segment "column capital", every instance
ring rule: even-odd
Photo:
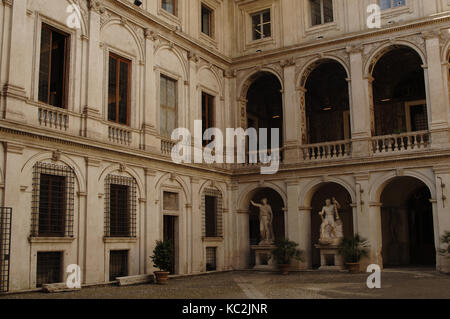
[[[105,12],[105,8],[102,0],[88,0],[87,3],[88,9],[92,12],[99,13],[97,14],[102,14]]]

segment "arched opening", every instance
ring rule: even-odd
[[[256,203],[261,203],[262,199],[266,198],[272,209],[273,215],[273,229],[275,240],[284,239],[286,234],[285,231],[285,223],[284,202],[281,196],[274,190],[270,188],[261,188],[256,191],[251,200]],[[258,245],[261,239],[260,232],[259,209],[249,203],[249,229],[250,245]],[[255,258],[254,251],[251,251],[250,265],[252,268],[255,264]]]
[[[279,147],[283,148],[283,113],[282,86],[278,78],[270,72],[261,72],[254,76],[255,80],[250,86],[247,92],[247,105],[246,109],[247,113],[247,128],[255,128],[258,133],[260,128],[267,128],[268,132],[268,148],[276,147],[272,145],[271,141],[272,137],[271,133],[271,129],[279,129]]]
[[[349,94],[347,78],[347,73],[343,66],[336,61],[327,59],[323,61],[312,71],[307,80],[305,85],[306,93],[306,111],[308,144],[346,140],[351,139],[350,111]]]
[[[436,264],[436,253],[434,241],[433,211],[431,201],[431,194],[427,186],[419,180],[411,177],[399,177],[392,180],[384,189],[381,195],[381,203],[382,249],[383,263],[385,267],[393,266],[416,265],[431,266]]]
[[[411,48],[404,46],[393,46],[377,61],[372,72],[373,80],[372,84],[375,127],[375,135],[380,136],[428,130],[428,119],[424,73],[422,60],[418,53]]]
[[[339,210],[340,219],[343,221],[344,238],[352,237],[354,233],[353,224],[353,213],[351,205],[352,201],[351,196],[345,188],[339,184],[330,182],[320,185],[313,195],[311,202],[311,246],[312,244],[311,251],[312,253],[311,258],[313,270],[321,266],[320,257],[320,251],[314,245],[319,244],[320,232],[320,228],[322,221],[319,213],[325,205],[326,199],[332,199],[333,197],[338,201],[341,206]]]

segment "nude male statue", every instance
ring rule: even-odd
[[[274,240],[273,229],[272,230],[273,214],[272,209],[268,202],[268,198],[262,198],[262,204],[258,204],[252,201],[251,202],[252,205],[259,208],[259,216],[260,224],[261,240],[260,244],[272,244]]]
[[[336,221],[339,221],[340,225],[340,218],[338,210],[342,207],[337,200],[333,196],[333,199],[326,199],[325,205],[322,210],[319,214],[322,220],[321,231],[321,238],[337,238],[336,229]]]

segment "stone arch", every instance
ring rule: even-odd
[[[348,79],[350,76],[350,72],[349,67],[345,61],[338,57],[333,55],[322,55],[319,57],[315,57],[310,59],[304,66],[298,74],[296,80],[297,88],[305,88],[308,79],[310,74],[320,65],[325,62],[332,60],[338,63],[343,67],[346,72]]]
[[[199,190],[199,195],[202,196],[206,188],[207,190],[208,188],[217,190],[221,194],[223,201],[225,205],[224,206],[224,207],[228,206],[226,204],[227,197],[226,195],[227,193],[226,192],[220,184],[215,182],[209,181],[207,180],[202,183]]]
[[[410,170],[405,170],[401,176],[396,172],[392,171],[381,176],[374,181],[371,185],[369,191],[369,198],[370,202],[375,203],[379,203],[383,191],[388,184],[393,180],[398,177],[411,177],[416,179],[420,181],[426,185],[430,191],[432,198],[436,198],[436,188],[434,182],[428,177],[424,173],[416,171]]]
[[[87,19],[86,15],[82,9],[81,9],[82,4],[79,3],[82,1],[78,0],[67,0],[68,3],[72,5],[75,11],[74,13],[77,15],[80,20],[81,30],[82,35],[87,35]]]
[[[285,191],[278,185],[274,183],[270,182],[266,182],[262,185],[254,183],[249,185],[240,193],[239,198],[237,204],[237,209],[243,211],[248,210],[248,205],[251,199],[260,189],[264,188],[268,188],[273,190],[280,195],[283,201],[285,207],[287,207],[287,195]]]
[[[134,41],[137,48],[138,54],[137,58],[141,61],[145,61],[145,55],[143,47],[138,35],[136,33],[129,25],[127,22],[123,22],[120,18],[115,18],[110,20],[103,25],[101,27],[101,38],[102,38],[106,30],[110,27],[115,26],[113,25],[118,25],[124,28],[131,36]]]
[[[156,182],[155,185],[155,189],[159,191],[164,184],[167,180],[171,180],[175,181],[179,185],[183,192],[184,197],[184,201],[187,205],[191,203],[191,193],[188,186],[184,180],[178,176],[174,176],[170,173],[165,173],[167,174],[163,174]]]
[[[447,41],[443,47],[442,52],[442,61],[445,63],[449,63],[450,57],[450,40],[447,40]]]
[[[210,65],[205,64],[198,69],[197,74],[199,74],[203,71],[206,70],[206,71],[211,73],[217,85],[217,93],[219,93],[221,97],[224,96],[224,85],[220,75],[218,73],[214,68]]]
[[[61,163],[71,168],[75,174],[75,178],[79,192],[83,193],[86,192],[86,187],[85,189],[86,182],[85,178],[79,166],[69,157],[63,154],[60,154],[60,158],[54,163]],[[32,176],[33,168],[36,163],[41,161],[52,160],[53,153],[46,151],[47,152],[42,152],[34,155],[28,159],[22,167],[21,174],[25,176]]]
[[[177,48],[172,44],[163,44],[158,47],[155,51],[154,55],[157,62],[159,55],[163,53],[162,52],[166,50],[173,54],[179,62],[180,65],[182,70],[182,74],[181,75],[183,79],[188,79],[188,74],[189,74],[188,70],[187,61],[184,57],[183,53]]]
[[[273,68],[272,69],[270,66],[266,66],[261,68],[256,69],[252,69],[245,77],[245,79],[241,85],[239,87],[238,92],[240,92],[240,98],[245,100],[247,97],[248,90],[253,83],[258,79],[261,74],[266,73],[264,72],[269,73],[273,75],[278,79],[281,86],[282,90],[284,90],[284,82],[283,77],[278,71]]]
[[[145,189],[143,185],[142,181],[138,174],[131,168],[126,166],[125,167],[119,164],[113,164],[107,167],[99,174],[98,181],[100,185],[104,185],[104,182],[107,176],[115,172],[123,172],[123,173],[128,175],[133,178],[136,182],[138,190],[139,196],[138,198],[144,198],[146,197],[142,195],[145,194]]]
[[[356,192],[354,188],[351,184],[344,180],[336,177],[330,177],[325,180],[321,178],[317,178],[308,183],[305,187],[303,187],[299,197],[300,202],[299,205],[301,207],[311,207],[311,202],[313,197],[315,193],[319,188],[325,184],[329,183],[333,183],[338,185],[342,187],[347,191],[350,196],[353,203],[357,202],[356,201]]]
[[[403,41],[398,40],[394,41],[390,41],[387,43],[381,45],[372,52],[365,64],[364,69],[364,74],[366,78],[371,76],[376,65],[381,58],[388,52],[402,47],[406,47],[411,49],[417,53],[420,57],[424,66],[426,63],[426,56],[424,52],[420,48],[414,44],[408,41]]]

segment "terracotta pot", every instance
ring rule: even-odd
[[[168,278],[170,273],[169,272],[159,271],[155,271],[154,274],[156,279],[156,283],[160,285],[164,285],[167,284]]]
[[[288,275],[290,266],[289,264],[285,264],[281,265],[277,265],[279,266],[279,269],[282,275]]]
[[[348,269],[351,274],[356,274],[360,273],[360,263],[346,263]]]

